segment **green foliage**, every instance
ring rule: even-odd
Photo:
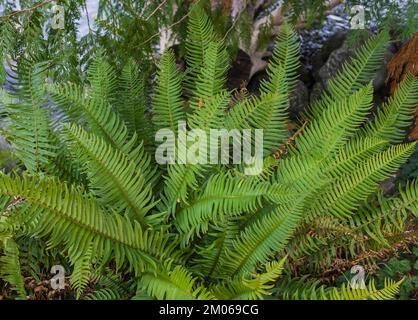
[[[368,29],[371,27],[372,21],[376,24],[379,29],[385,28],[391,31],[393,37],[403,40],[413,36],[417,29],[418,23],[415,16],[418,9],[418,5],[416,1],[412,0],[402,1],[378,0],[372,2],[364,0],[349,0],[345,2],[346,12],[350,14],[351,12],[351,8],[356,5],[362,5],[365,9],[365,28]],[[351,30],[349,33],[349,39],[354,42],[359,40],[359,39],[365,30]]]
[[[321,0],[308,1],[304,0],[284,0],[283,6],[284,12],[288,14],[291,18],[294,24],[298,19],[302,19],[306,21],[308,26],[309,27],[313,26],[314,22],[318,21],[322,22],[325,16],[324,15],[326,8],[326,2]]]
[[[36,268],[21,268],[21,261],[28,258],[25,239],[33,239],[42,250],[34,250],[48,267],[48,255],[56,257],[71,270],[70,282],[77,298],[94,299],[261,299],[268,296],[285,299],[394,299],[403,281],[386,279],[378,288],[372,280],[364,290],[352,288],[346,283],[338,287],[327,287],[318,281],[318,273],[328,270],[338,258],[349,261],[365,256],[363,263],[373,264],[373,253],[387,248],[398,240],[411,237],[411,224],[418,215],[418,180],[411,180],[395,194],[388,196],[380,192],[379,184],[395,173],[407,160],[417,143],[401,143],[402,129],[408,126],[416,100],[417,78],[408,77],[393,98],[374,115],[374,122],[370,122],[373,88],[370,82],[380,62],[387,36],[384,32],[369,40],[329,85],[322,98],[312,105],[307,126],[298,135],[288,140],[287,119],[288,98],[297,76],[299,46],[294,28],[285,25],[279,37],[261,97],[247,96],[237,102],[224,86],[229,60],[225,45],[202,7],[194,4],[189,14],[186,48],[186,71],[182,71],[176,66],[173,51],[164,52],[159,62],[156,78],[146,81],[138,73],[144,70],[139,61],[126,60],[125,67],[112,62],[112,55],[100,49],[89,63],[87,74],[72,82],[60,81],[51,73],[53,85],[43,81],[52,67],[44,56],[16,60],[16,88],[10,89],[13,99],[3,94],[2,102],[9,125],[6,129],[8,139],[14,143],[17,157],[23,164],[21,171],[0,174],[0,237],[5,245],[0,258],[1,278],[14,288],[19,297],[25,297],[22,275],[31,274]],[[206,134],[212,129],[264,129],[263,172],[259,175],[246,175],[242,164],[155,164],[151,152],[158,147],[149,136],[160,128],[177,129],[178,120],[184,120],[187,129],[200,129]],[[51,115],[51,104],[58,114],[57,118]],[[176,145],[177,152],[190,145]],[[280,157],[271,156],[281,149]]]
[[[398,257],[394,257],[390,259],[386,262],[381,262],[383,266],[376,275],[376,279],[377,283],[382,284],[384,278],[389,277],[393,279],[398,279],[403,278],[404,280],[400,289],[399,298],[402,300],[412,299],[416,297],[418,285],[418,277],[416,276],[416,272],[418,269],[418,247],[413,247],[410,253],[404,252]]]
[[[16,291],[18,299],[26,299],[26,294],[24,285],[24,281],[23,277],[21,273],[21,269],[19,259],[19,250],[17,245],[12,239],[8,239],[3,242],[3,253],[4,255],[0,257],[0,277],[6,281],[13,286],[13,290]]]
[[[410,37],[416,32],[418,25],[416,14],[418,6],[417,2],[413,0],[402,1],[382,0],[376,0],[372,1],[364,0],[348,0],[343,2],[345,11],[348,16],[352,16],[359,12],[352,11],[352,8],[359,5],[364,7],[365,19],[365,29],[353,29],[349,31],[349,38],[353,44],[359,41],[366,34],[368,29],[373,28],[377,28],[380,30],[386,29],[390,30],[394,37],[402,40]],[[283,9],[284,15],[288,16],[293,23],[300,22],[305,22],[307,28],[317,27],[323,23],[326,16],[326,12],[329,8],[330,2],[319,0],[283,0]]]
[[[329,295],[329,299],[334,300],[386,300],[393,299],[399,291],[399,289],[402,283],[402,280],[397,282],[390,280],[385,280],[384,287],[383,289],[378,290],[372,280],[367,287],[363,289],[353,289],[349,286],[343,284],[340,290],[336,289],[332,290]]]
[[[167,51],[161,58],[159,65],[159,70],[153,103],[153,107],[155,114],[153,121],[158,129],[167,128],[177,132],[178,121],[185,120],[185,114],[181,99],[182,93],[182,89],[181,85],[182,79],[181,75],[175,64],[175,58],[172,51]]]
[[[262,91],[266,93],[276,93],[286,95],[288,96],[293,89],[295,81],[297,78],[297,73],[300,66],[299,57],[300,46],[297,35],[293,27],[287,24],[283,24],[281,31],[277,37],[276,44],[276,49],[273,54],[271,61],[267,68],[267,73],[269,76],[269,81],[265,81],[262,85]]]
[[[201,6],[195,4],[190,11],[189,16],[189,21],[187,27],[188,29],[186,41],[186,58],[190,72],[190,88],[193,89],[196,81],[201,73],[205,60],[206,52],[209,47],[210,43],[216,41],[216,35],[212,24],[204,10]]]
[[[50,126],[50,117],[46,108],[47,98],[44,84],[48,62],[43,62],[34,64],[29,61],[22,61],[14,71],[18,74],[13,83],[17,88],[12,90],[11,94],[15,99],[6,105],[6,111],[11,122],[10,129],[10,141],[15,145],[17,157],[23,161],[28,171],[35,173],[41,171],[48,163],[50,158],[54,156],[55,152],[54,147],[50,140],[51,129]],[[24,129],[29,127],[34,129],[29,132]]]

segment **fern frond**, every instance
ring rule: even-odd
[[[85,123],[86,112],[83,111],[83,107],[88,103],[90,99],[85,88],[79,84],[71,83],[66,83],[64,84],[54,84],[47,86],[49,92],[53,101],[57,106],[60,111],[58,114],[58,118],[54,127],[58,129],[61,124],[67,122],[81,123]]]
[[[273,294],[281,300],[321,300],[321,296],[322,297],[326,296],[330,289],[320,285],[318,280],[314,280],[308,279],[308,276],[304,276],[299,278],[287,276],[280,279],[272,290]]]
[[[58,135],[54,134],[50,139],[55,142],[56,150],[57,148],[56,155],[50,162],[48,166],[45,171],[48,175],[57,177],[62,181],[68,181],[69,183],[73,183],[88,186],[86,178],[82,171],[82,166],[80,161],[76,160],[72,157],[67,145],[62,141]]]
[[[168,174],[166,178],[163,192],[161,196],[164,206],[158,207],[162,210],[168,210],[168,214],[174,214],[179,203],[183,203],[187,204],[190,192],[198,187],[197,180],[207,169],[208,165],[198,164],[195,158],[197,155],[192,153],[189,149],[191,144],[188,138],[186,142],[179,140],[177,144],[176,153],[183,161],[177,164],[168,165]],[[206,140],[211,129],[222,127],[223,117],[223,109],[227,106],[229,95],[225,90],[206,101],[207,103],[204,108],[198,110],[188,117],[190,128],[202,130]],[[208,161],[208,154],[206,154],[206,161]]]
[[[384,288],[378,290],[375,286],[373,278],[364,289],[354,289],[348,284],[343,283],[340,289],[335,288],[327,295],[321,298],[328,300],[388,300],[392,299],[399,293],[401,285],[404,279],[396,282],[396,281],[385,279]]]
[[[405,129],[411,124],[416,106],[418,103],[418,79],[408,74],[403,81],[399,85],[394,95],[390,98],[388,102],[382,106],[375,116],[374,121],[368,122],[364,129],[359,134],[360,137],[375,137],[395,143],[399,143],[403,141],[405,136]]]
[[[151,127],[146,118],[146,108],[145,77],[136,63],[131,58],[123,68],[119,79],[120,85],[120,94],[118,94],[118,100],[116,104],[116,109],[129,130],[129,138],[136,134],[140,140],[147,141],[151,140],[150,137]]]
[[[288,135],[288,131],[286,127],[287,119],[287,114],[286,99],[284,95],[274,94],[263,94],[259,97],[254,97],[236,105],[232,109],[227,115],[226,121],[226,126],[230,129],[263,129],[263,146],[264,156],[266,156],[273,152],[278,150],[282,143]]]
[[[49,66],[49,62],[43,62],[35,63],[28,61],[22,61],[15,71],[19,76],[11,76],[14,80],[11,92],[12,97],[17,97],[14,101],[6,107],[11,123],[7,129],[9,139],[13,143],[16,155],[25,165],[28,171],[34,173],[41,172],[55,155],[55,149],[50,140],[51,126],[50,116],[46,108],[47,100],[45,87],[46,71]]]
[[[366,138],[362,139],[353,139],[349,141],[344,146],[326,167],[326,171],[329,176],[337,178],[347,173],[351,172],[356,165],[365,161],[371,157],[372,155],[384,150],[388,142],[384,140],[377,138]]]
[[[121,300],[122,298],[121,294],[116,290],[109,288],[100,288],[102,289],[98,289],[91,293],[87,294],[84,298],[86,300]]]
[[[84,170],[90,183],[89,187],[92,193],[97,197],[98,201],[104,205],[111,207],[122,214],[126,212],[129,217],[137,219],[144,226],[146,225],[145,220],[146,213],[156,204],[152,202],[152,191],[151,187],[146,180],[146,170],[138,166],[134,161],[124,154],[115,150],[103,140],[92,134],[90,134],[80,127],[73,125],[65,127],[65,132],[70,149],[76,158],[83,163]]]
[[[122,151],[126,151],[126,145],[128,137],[128,130],[125,124],[123,123],[118,114],[111,110],[111,106],[99,97],[93,98],[84,89],[79,86],[71,84],[65,84],[63,85],[55,86],[51,89],[53,93],[53,100],[64,110],[68,110],[75,115],[70,117],[70,120],[79,118],[83,120],[80,124],[84,124],[86,122],[92,131],[101,136],[114,147]]]
[[[416,202],[418,198],[418,179],[415,179],[411,181],[408,181],[404,189],[400,189],[399,192],[403,202],[404,203],[408,204],[408,209],[412,212],[415,217],[418,217],[418,205]]]
[[[336,217],[324,214],[301,224],[294,234],[286,248],[286,254],[298,264],[297,262],[300,258],[306,265],[300,266],[304,269],[311,270],[312,265],[315,270],[321,266],[323,261],[329,262],[335,255],[336,248],[341,248],[344,241],[349,242],[358,235],[343,221]],[[323,249],[327,247],[327,251]],[[309,257],[308,260],[304,258]]]
[[[128,264],[128,270],[134,270],[137,274],[146,268],[155,268],[161,259],[170,257],[178,260],[178,254],[173,251],[176,244],[176,240],[162,232],[148,230],[144,231],[137,222],[131,222],[128,218],[117,215],[111,215],[105,212],[90,195],[83,192],[78,188],[61,183],[54,179],[24,176],[22,179],[18,178],[14,179],[6,175],[2,174],[0,178],[0,194],[16,197],[23,198],[31,210],[25,212],[24,217],[20,219],[22,224],[27,224],[27,233],[33,234],[39,237],[48,237],[48,246],[53,247],[61,245],[67,250],[74,261],[83,255],[91,246],[95,258],[114,258],[118,269],[124,264]]]
[[[224,118],[224,111],[229,101],[230,96],[229,92],[223,90],[218,93],[210,96],[202,103],[204,103],[203,107],[199,108],[188,117],[188,124],[191,129],[198,129],[203,130],[206,134],[211,129],[223,128]]]
[[[301,202],[296,201],[291,204],[278,206],[277,209],[267,213],[255,222],[244,229],[244,230],[237,239],[233,241],[232,246],[229,250],[226,260],[222,268],[227,274],[231,275],[236,274],[241,275],[247,272],[254,272],[255,266],[259,263],[265,263],[271,255],[282,251],[296,228],[300,219],[302,212]]]
[[[386,233],[403,232],[406,227],[407,218],[412,214],[418,217],[418,190],[417,181],[414,180],[406,184],[405,188],[399,190],[400,196],[385,197],[379,192],[377,199],[378,205],[367,203],[358,210],[356,214],[352,216],[348,219],[351,229],[357,233],[363,234],[383,245],[389,246],[389,242],[386,238]]]
[[[298,36],[295,30],[291,25],[285,23],[282,24],[276,40],[275,47],[272,57],[267,67],[268,81],[262,81],[261,88],[262,92],[267,93],[276,93],[281,95],[285,95],[288,100],[289,95],[293,89],[298,76],[297,72],[300,66],[299,58],[300,50],[300,46]]]
[[[96,135],[101,137],[115,149],[123,153],[144,170],[144,174],[148,183],[153,183],[156,177],[156,168],[150,167],[151,159],[149,155],[145,152],[143,144],[138,145],[137,133],[133,134],[132,138],[129,138],[128,129],[120,118],[118,114],[112,111],[110,106],[100,99],[93,99],[87,96],[85,91],[76,85],[67,84],[67,85],[56,86],[52,88],[54,101],[65,110],[74,110],[75,117],[83,120],[80,124],[87,122],[88,129]]]
[[[161,300],[163,299],[168,300],[196,300],[194,299],[210,300],[214,299],[213,295],[202,285],[197,282],[197,278],[193,277],[191,273],[182,266],[175,266],[172,270],[169,262],[165,268],[156,273],[143,273],[138,284],[138,286],[146,291],[149,295]]]
[[[154,114],[153,121],[157,129],[167,128],[176,133],[178,125],[178,121],[185,120],[185,114],[182,99],[182,77],[175,63],[174,53],[170,50],[163,54],[159,63],[159,69],[157,79],[158,79],[153,100],[153,106]]]
[[[168,174],[164,184],[164,189],[161,195],[161,205],[157,206],[162,211],[166,210],[167,214],[175,214],[177,206],[181,203],[188,203],[189,191],[198,189],[198,177],[202,175],[206,168],[199,165],[185,164],[175,164],[173,165],[168,165]]]
[[[87,79],[90,85],[90,89],[91,95],[93,99],[99,99],[103,100],[106,104],[112,104],[115,102],[116,98],[115,94],[117,86],[117,80],[116,73],[112,65],[107,61],[106,62],[106,57],[102,51],[98,51],[88,69],[87,75]]]
[[[385,279],[384,289],[376,289],[373,279],[369,283],[364,289],[353,289],[349,284],[343,283],[340,288],[328,288],[321,286],[315,281],[310,281],[303,277],[302,278],[296,279],[287,278],[283,281],[280,281],[274,289],[275,294],[282,299],[299,300],[389,300],[394,298],[399,292],[403,280],[396,282],[391,280]]]
[[[209,43],[216,41],[217,36],[216,35],[211,21],[202,7],[197,4],[192,6],[189,12],[189,18],[187,27],[186,50],[186,60],[190,73],[186,81],[189,88],[192,92],[202,69],[204,60]]]
[[[91,262],[92,254],[92,247],[90,246],[84,254],[80,257],[74,261],[73,260],[74,267],[73,271],[70,277],[71,286],[75,289],[77,299],[79,299],[84,290],[88,285],[90,281],[91,271],[92,265],[91,267],[92,261]]]
[[[12,51],[15,45],[17,39],[15,37],[15,29],[12,21],[6,21],[8,20],[0,22],[0,60],[5,61],[8,53]],[[0,66],[0,83],[3,85],[6,78],[6,74],[7,74],[5,66],[3,62]]]
[[[329,104],[322,114],[313,120],[300,137],[296,139],[296,148],[299,154],[307,155],[312,154],[316,157],[326,158],[330,153],[340,149],[345,143],[349,136],[353,134],[365,120],[368,112],[371,106],[373,90],[371,82],[365,87],[361,88],[359,91],[354,93],[347,98],[343,98],[334,102]]]
[[[208,234],[203,237],[201,244],[196,246],[196,253],[192,260],[191,270],[195,273],[203,277],[205,276],[211,279],[214,274],[216,279],[225,278],[225,274],[219,273],[219,268],[227,255],[227,253],[225,249],[231,247],[232,241],[239,235],[240,227],[236,220],[239,218],[235,217],[230,217],[232,218],[226,219],[217,225],[213,225]]]
[[[281,261],[274,261],[267,263],[265,267],[267,269],[262,273],[257,273],[248,278],[236,276],[231,280],[217,284],[211,288],[216,297],[223,300],[250,300],[261,299],[271,294],[270,289],[274,287],[274,283],[280,276],[283,270],[283,266],[286,260],[284,257]]]
[[[389,39],[389,33],[385,30],[368,40],[364,45],[357,50],[355,56],[347,62],[343,64],[342,69],[333,79],[329,81],[328,86],[330,96],[334,98],[340,98],[349,95],[358,90],[372,80],[376,72],[381,65],[384,56],[385,46]]]
[[[369,159],[350,172],[335,180],[330,185],[317,200],[312,205],[312,210],[318,213],[328,212],[337,216],[350,216],[359,205],[363,201],[372,193],[376,191],[378,182],[382,181],[399,168],[407,160],[414,150],[416,143],[412,143],[390,147],[385,151],[374,155]]]
[[[82,299],[91,300],[120,300],[128,297],[131,293],[130,289],[133,283],[133,280],[127,280],[123,279],[123,274],[116,273],[109,268],[105,268],[102,272],[99,273],[95,271],[91,272],[90,277],[90,282],[95,285],[94,291],[87,294]]]
[[[210,42],[206,50],[201,71],[197,79],[195,90],[193,90],[193,96],[191,103],[192,110],[199,110],[200,108],[204,108],[207,101],[223,90],[226,80],[226,75],[229,65],[228,56],[226,51],[222,44],[218,42]]]
[[[232,216],[240,214],[243,212],[250,212],[255,210],[263,205],[263,200],[273,200],[277,203],[289,201],[292,199],[292,194],[286,189],[279,185],[270,185],[268,182],[262,183],[255,179],[247,179],[239,177],[232,177],[229,173],[210,176],[202,191],[197,198],[193,199],[176,214],[175,224],[180,231],[184,234],[184,240],[192,238],[195,234],[206,233],[209,227],[209,222],[216,223],[225,219],[225,216]]]
[[[3,241],[3,255],[0,256],[0,278],[7,282],[11,285],[18,295],[18,299],[26,299],[26,294],[23,276],[22,275],[19,259],[19,249],[16,243],[13,239],[8,239]]]
[[[296,137],[295,142],[295,146],[290,148],[289,153],[292,155],[281,161],[278,165],[274,181],[299,189],[302,192],[315,189],[322,193],[321,189],[327,182],[330,178],[324,175],[328,166],[332,168],[335,155],[343,152],[348,140],[355,132],[359,130],[359,126],[362,124],[371,105],[372,93],[371,83],[367,86],[352,95],[337,102],[331,102],[329,106],[323,110],[323,114],[319,117],[311,121],[310,125],[306,128],[302,136]],[[316,197],[312,192],[311,194],[315,199]]]

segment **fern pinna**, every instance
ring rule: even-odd
[[[70,281],[77,298],[90,299],[260,299],[266,297],[282,299],[389,299],[395,296],[402,282],[388,279],[384,288],[377,288],[371,280],[363,290],[348,286],[330,287],[318,281],[319,275],[332,269],[341,261],[372,265],[381,250],[403,241],[416,239],[416,218],[418,214],[418,181],[410,181],[394,195],[388,196],[380,192],[379,185],[402,166],[414,150],[416,143],[403,143],[403,131],[411,122],[418,97],[418,80],[408,75],[393,97],[374,112],[372,78],[382,59],[388,35],[384,32],[372,37],[330,82],[321,99],[313,102],[297,136],[287,130],[289,95],[293,89],[299,65],[298,37],[291,26],[283,25],[267,70],[269,79],[262,83],[260,95],[235,98],[234,92],[224,89],[229,60],[227,51],[203,10],[196,4],[189,14],[188,37],[186,43],[186,72],[179,71],[173,51],[169,50],[160,57],[154,86],[149,91],[140,66],[131,61],[118,72],[99,50],[83,82],[71,83],[47,82],[50,62],[21,54],[9,79],[12,89],[2,95],[2,107],[8,124],[4,131],[21,163],[21,170],[0,176],[1,215],[0,220],[0,237],[1,241],[0,274],[3,282],[14,289],[14,298],[26,298],[24,276],[36,274],[35,269],[49,269],[54,260],[67,266],[71,272]],[[185,121],[189,128],[209,129],[263,129],[263,171],[257,175],[246,175],[243,164],[156,164],[153,154],[157,146],[152,136],[161,128],[177,129],[178,122]],[[31,255],[38,259],[38,264],[29,263]]]

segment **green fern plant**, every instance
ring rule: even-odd
[[[18,248],[26,250],[28,239],[44,243],[44,255],[51,255],[71,268],[70,282],[78,298],[93,299],[261,299],[267,296],[285,299],[392,299],[397,293],[401,283],[387,280],[384,287],[378,289],[371,281],[365,289],[353,289],[347,285],[337,288],[318,283],[316,275],[326,271],[342,258],[350,264],[362,257],[361,264],[373,264],[373,253],[384,249],[399,240],[417,236],[414,220],[418,215],[418,181],[411,181],[397,194],[389,196],[379,193],[379,184],[399,169],[416,147],[416,143],[402,143],[402,131],[412,118],[417,99],[418,83],[412,76],[407,77],[394,97],[370,119],[373,89],[370,82],[382,56],[387,35],[383,33],[370,40],[359,52],[358,57],[347,63],[321,99],[312,105],[307,125],[293,138],[286,128],[288,97],[297,74],[299,44],[295,31],[288,25],[283,27],[260,97],[249,97],[236,101],[225,87],[228,56],[209,19],[202,10],[194,8],[189,22],[185,74],[177,68],[173,51],[168,50],[161,58],[151,98],[152,120],[147,119],[145,80],[131,60],[119,75],[103,53],[99,52],[90,68],[85,83],[46,83],[49,62],[23,55],[16,63],[15,88],[0,102],[9,122],[6,132],[22,165],[19,171],[0,175],[0,238],[4,244],[0,261],[0,277],[15,289],[16,297],[25,298],[25,289],[22,277],[30,268],[22,266]],[[245,175],[245,166],[238,164],[156,164],[153,155],[156,146],[150,137],[160,128],[175,128],[180,120],[187,121],[188,128],[213,129],[264,129],[263,170],[260,175]],[[49,266],[48,257],[43,257],[42,265]],[[51,104],[58,110],[52,115]]]

